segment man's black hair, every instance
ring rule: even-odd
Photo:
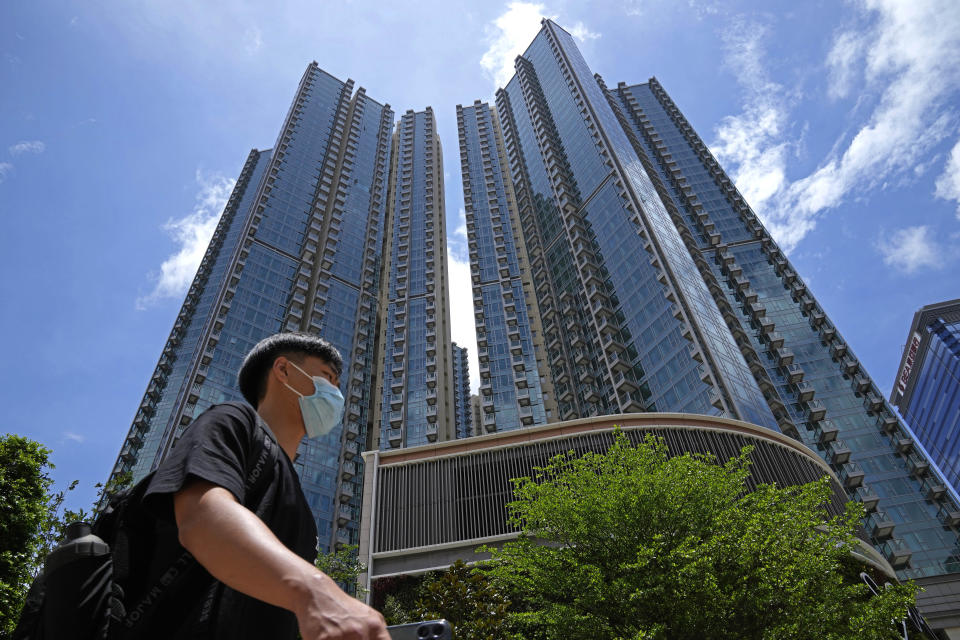
[[[305,333],[289,332],[272,335],[262,340],[247,354],[238,374],[238,382],[239,388],[247,402],[256,408],[266,392],[267,375],[277,357],[284,356],[299,362],[306,356],[314,356],[323,360],[334,369],[338,377],[341,373],[343,361],[339,351],[328,342],[320,337]]]

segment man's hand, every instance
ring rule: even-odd
[[[384,621],[379,613],[343,592],[334,581],[285,546],[257,516],[238,502],[229,491],[205,481],[195,480],[174,495],[174,509],[180,542],[210,574],[233,589],[268,603],[287,609],[295,614],[304,640],[390,640]]]
[[[295,610],[301,634],[305,640],[389,640],[390,636],[386,630],[384,619],[380,613],[342,591],[333,580],[321,572],[317,572],[315,583],[308,588],[301,603]]]

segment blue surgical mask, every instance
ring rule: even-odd
[[[315,391],[311,396],[305,396],[289,385],[284,383],[291,390],[299,396],[299,402],[307,437],[312,439],[320,437],[330,432],[339,422],[343,413],[344,399],[339,389],[322,376],[311,376],[293,362],[289,362],[290,365],[313,380]]]

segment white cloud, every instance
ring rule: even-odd
[[[936,182],[936,196],[947,200],[954,200],[958,202],[957,216],[960,220],[960,142],[959,140],[952,150],[946,164],[943,172]]]
[[[85,437],[79,434],[67,431],[63,434],[65,439],[70,440],[77,443],[82,443],[85,441]]]
[[[461,347],[467,347],[470,382],[472,393],[477,393],[479,388],[479,365],[477,357],[477,350],[475,324],[473,309],[473,295],[469,261],[460,259],[448,248],[448,263],[451,331],[451,339]]]
[[[915,226],[894,231],[888,238],[881,238],[876,245],[883,258],[884,263],[907,273],[913,273],[923,268],[939,269],[943,267],[946,258],[944,250],[934,239],[931,235],[931,229],[927,226]]]
[[[539,31],[541,19],[545,17],[553,19],[557,17],[548,15],[543,4],[516,1],[509,4],[505,13],[499,16],[487,30],[489,47],[480,60],[481,66],[497,88],[504,87],[514,73],[514,61],[527,47]]]
[[[737,73],[738,80],[745,90],[746,100],[743,114],[725,117],[715,131],[718,140],[710,147],[721,162],[736,166],[734,179],[746,199],[756,208],[762,210],[769,199],[782,189],[785,182],[786,159],[789,148],[787,143],[781,141],[787,125],[787,113],[783,87],[770,79],[761,61],[764,56],[763,42],[767,36],[767,29],[759,24],[734,20],[731,26],[722,36],[726,52],[726,65]]]
[[[468,261],[468,239],[466,226],[465,211],[463,207],[458,209],[456,225],[451,233],[449,233],[447,239],[449,248],[452,254],[461,260]]]
[[[4,182],[6,178],[12,171],[14,167],[13,163],[5,162],[0,162],[0,183]]]
[[[665,15],[670,9],[675,9],[682,4],[673,0],[623,0],[623,9],[627,16]],[[726,7],[712,0],[687,0],[686,5],[693,17],[700,20],[720,14]]]
[[[28,153],[32,153],[37,154],[42,153],[45,149],[45,143],[36,139],[35,141],[22,141],[8,147],[8,150],[11,155],[16,156]]]
[[[515,58],[524,52],[541,28],[541,21],[544,17],[558,22],[558,16],[551,13],[544,4],[530,2],[514,1],[508,5],[506,11],[495,19],[486,29],[488,48],[481,58],[480,64],[486,74],[491,80],[495,89],[505,86],[514,73]],[[601,34],[590,30],[583,22],[575,22],[569,30],[571,35],[582,42],[599,38]]]
[[[790,251],[816,226],[817,217],[859,193],[908,179],[916,165],[924,161],[929,153],[951,130],[957,117],[954,97],[960,85],[960,27],[960,15],[952,0],[915,0],[907,3],[890,0],[860,0],[873,22],[857,34],[848,30],[837,35],[827,63],[832,73],[829,90],[838,96],[850,91],[854,70],[861,66],[866,88],[880,95],[872,111],[849,141],[841,140],[812,173],[789,184],[780,177],[783,150],[790,131],[765,124],[769,121],[784,124],[785,105],[763,100],[767,93],[755,90],[759,77],[750,64],[761,66],[762,49],[754,49],[751,56],[733,56],[734,60],[746,64],[738,78],[749,91],[743,114],[724,121],[717,131],[734,167],[734,178],[742,192],[760,197],[752,203],[782,246]],[[743,132],[747,142],[731,146],[728,141],[738,139],[723,128],[740,120],[747,124],[732,131]]]
[[[244,37],[245,45],[245,49],[248,55],[255,55],[261,48],[263,43],[261,30],[255,26],[246,30]]]
[[[586,42],[588,40],[593,40],[601,38],[601,34],[596,32],[590,31],[588,27],[582,22],[576,22],[569,30],[569,32],[573,37],[582,42]]]
[[[142,311],[162,299],[181,297],[189,286],[201,261],[227,201],[236,181],[218,174],[205,175],[198,170],[195,177],[200,187],[193,212],[182,218],[169,220],[163,226],[163,230],[172,237],[179,246],[178,250],[161,264],[159,275],[154,275],[155,284],[152,292],[137,299],[136,308]]]
[[[828,95],[833,99],[844,98],[850,95],[857,71],[857,65],[861,60],[865,44],[863,34],[853,31],[841,32],[835,39],[833,46],[827,57],[828,75],[829,84],[828,89]]]

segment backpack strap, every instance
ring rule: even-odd
[[[251,422],[252,442],[261,444],[261,449],[255,460],[248,464],[244,481],[245,503],[252,496],[261,495],[273,480],[280,449],[277,439],[268,426],[250,406],[242,403],[230,403],[239,407]],[[117,503],[113,517],[117,518],[115,542],[112,551],[115,583],[123,583],[130,575],[132,561],[126,516],[130,515],[128,509],[132,503],[139,504],[153,475],[152,471],[133,487],[116,496]],[[182,576],[197,562],[186,549],[171,562],[169,571],[159,573],[161,583],[167,574],[176,569],[175,574]],[[122,601],[123,594],[121,589],[116,595],[116,606],[111,609],[116,623],[126,616]],[[121,624],[111,624],[111,638],[116,638]],[[205,599],[216,596],[218,589],[212,588]],[[209,621],[200,621],[198,629],[204,629]],[[262,517],[262,508],[253,511],[258,517]]]

